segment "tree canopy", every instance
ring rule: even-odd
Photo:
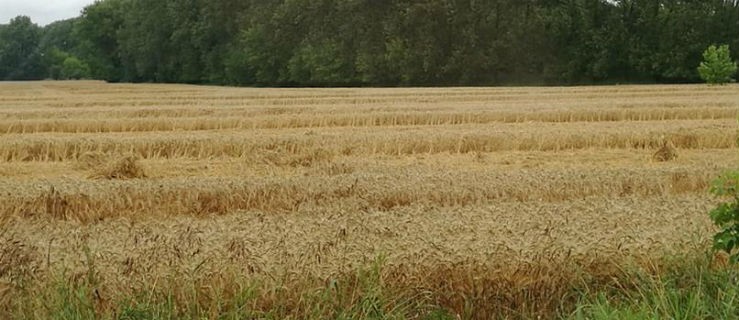
[[[739,1],[723,0],[353,0],[101,0],[85,8],[80,17],[39,27],[26,17],[18,17],[0,27],[0,79],[91,78],[110,81],[157,82],[271,86],[438,85],[477,85],[696,82],[701,80],[696,69],[702,59],[702,53],[710,44],[728,44],[733,51],[739,49]]]

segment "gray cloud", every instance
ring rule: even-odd
[[[19,15],[25,15],[30,17],[36,23],[43,26],[55,21],[79,16],[81,9],[95,1],[93,0],[0,0],[0,24],[6,24],[13,18]]]

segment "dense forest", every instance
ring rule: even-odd
[[[79,17],[40,27],[22,15],[0,26],[0,80],[63,79],[91,78],[117,82],[168,82],[210,84],[272,86],[438,85],[484,85],[685,82],[700,81],[696,70],[702,53],[710,44],[730,44],[734,58],[739,55],[739,0],[317,0],[101,0],[85,8]]]

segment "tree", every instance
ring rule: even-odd
[[[199,83],[237,85],[302,86],[311,85],[466,85],[678,82],[699,82],[700,77],[695,68],[701,61],[701,53],[712,43],[726,43],[739,55],[739,2],[723,0],[679,1],[653,0],[218,0],[98,0],[84,9],[80,17],[57,22],[40,29],[27,18],[17,18],[8,25],[0,25],[0,79],[63,78],[64,61],[72,57],[67,67],[88,65],[92,78],[114,81]]]
[[[719,47],[712,44],[703,54],[704,61],[702,62],[698,68],[698,72],[703,80],[710,84],[724,84],[733,81],[732,77],[737,71],[737,63],[732,61],[730,56],[729,45],[723,45]]]
[[[41,28],[30,20],[28,16],[19,16],[11,20],[9,24],[0,29],[0,80],[36,80],[44,77],[44,72],[38,47],[41,36]]]
[[[340,58],[342,55],[340,51],[340,47],[336,41],[324,40],[323,41],[314,43],[308,42],[304,43],[295,53],[292,58],[288,63],[289,81],[297,83],[312,85],[332,85],[345,84],[352,80],[352,65],[345,60]]]
[[[75,23],[75,34],[79,39],[79,57],[90,66],[93,78],[113,81],[130,80],[127,70],[124,70],[121,64],[120,31],[124,26],[125,15],[132,0],[106,0],[104,1],[97,1],[84,9],[80,18]]]
[[[44,53],[55,48],[67,52],[73,52],[79,47],[79,37],[74,34],[75,24],[80,20],[76,18],[74,19],[68,19],[54,22],[44,27],[43,28],[43,34],[40,39],[39,46],[40,51]]]

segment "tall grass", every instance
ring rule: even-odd
[[[433,305],[429,295],[408,290],[399,290],[386,282],[382,259],[378,258],[374,263],[350,273],[326,280],[305,278],[293,280],[282,279],[267,285],[258,280],[225,271],[215,274],[195,276],[178,274],[156,279],[154,283],[137,290],[128,290],[126,295],[116,295],[110,290],[104,292],[104,285],[94,272],[94,264],[89,265],[88,274],[75,278],[63,273],[57,273],[39,283],[31,283],[15,292],[13,299],[5,304],[0,316],[17,319],[192,319],[452,319],[441,307]]]
[[[623,282],[583,294],[572,312],[565,316],[571,319],[734,319],[739,318],[739,269],[735,266],[717,265],[710,263],[712,257],[699,255],[679,258],[674,257],[658,270],[650,272],[639,269],[632,269],[627,272],[629,276],[622,279]]]
[[[734,267],[714,265],[699,253],[695,256],[671,257],[661,261],[651,260],[627,267],[612,266],[607,273],[604,269],[579,269],[572,265],[562,268],[548,266],[543,269],[527,271],[540,277],[534,282],[502,282],[491,273],[473,273],[485,270],[478,267],[446,269],[447,274],[428,273],[425,278],[413,278],[419,271],[387,266],[380,257],[373,263],[344,274],[325,279],[300,278],[296,280],[278,279],[269,284],[225,271],[199,277],[188,275],[164,276],[138,290],[128,290],[122,295],[112,294],[96,276],[93,264],[85,275],[72,280],[62,272],[40,284],[30,283],[15,293],[14,299],[4,304],[0,316],[15,319],[339,319],[555,319],[731,319],[739,317],[737,277],[739,270]]]

